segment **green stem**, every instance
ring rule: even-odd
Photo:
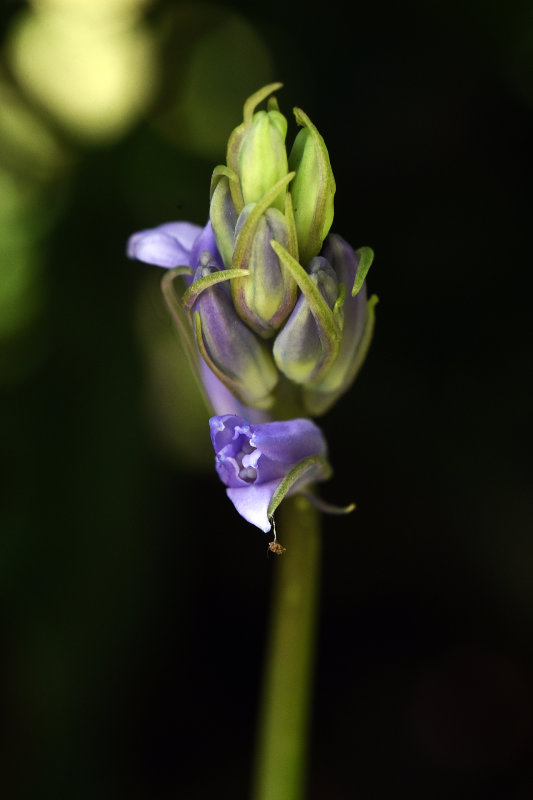
[[[274,590],[270,637],[267,654],[255,771],[254,800],[304,800],[310,721],[310,703],[312,686],[320,553],[320,526],[319,513],[304,496],[298,495],[287,499],[280,505],[278,531],[281,543],[287,550],[279,558]]]

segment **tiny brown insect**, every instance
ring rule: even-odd
[[[281,555],[282,553],[286,551],[286,548],[280,544],[277,540],[275,540],[270,542],[268,546],[270,551],[275,554],[277,555]]]

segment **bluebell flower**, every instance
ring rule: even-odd
[[[255,425],[236,415],[213,416],[210,420],[211,437],[216,456],[216,467],[219,477],[226,486],[227,495],[243,518],[267,533],[271,529],[272,514],[284,497],[301,491],[311,484],[329,478],[331,473],[327,458],[327,445],[321,430],[309,419],[299,419]]]
[[[226,163],[214,168],[211,183],[209,221],[204,228],[187,222],[171,222],[135,233],[128,241],[128,256],[169,269],[162,281],[164,297],[179,328],[191,364],[212,413],[211,432],[217,458],[217,469],[237,510],[249,521],[268,532],[272,514],[283,497],[330,475],[325,440],[316,425],[303,417],[324,414],[351,385],[365,358],[373,332],[375,296],[368,299],[365,279],[374,255],[369,247],[354,251],[344,239],[330,231],[334,210],[335,181],[324,139],[304,111],[294,108],[296,122],[302,127],[289,151],[286,144],[287,122],[272,95],[282,84],[270,84],[252,95],[244,104],[242,121],[229,136]],[[267,110],[256,110],[266,100]]]

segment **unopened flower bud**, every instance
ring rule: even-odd
[[[201,354],[212,371],[242,403],[248,406],[265,409],[269,408],[274,400],[272,392],[278,380],[278,375],[270,354],[265,346],[235,313],[227,281],[210,286],[199,293],[192,307],[193,322],[197,344]],[[197,268],[189,292],[194,292],[195,282],[220,271],[207,252],[203,255]]]
[[[238,171],[244,203],[248,204],[260,201],[264,194],[276,183],[288,173],[288,164],[285,143],[285,139],[287,128],[287,120],[278,110],[255,112],[250,129],[243,140],[239,154],[239,162]],[[285,187],[273,201],[272,205],[282,211],[284,207]]]
[[[305,265],[320,252],[324,240],[332,224],[334,212],[333,199],[336,188],[328,152],[323,139],[316,128],[304,112],[299,109],[294,109],[296,120],[299,124],[304,126],[295,139],[289,159],[289,168],[296,173],[291,185],[291,192],[301,263]]]
[[[246,323],[262,337],[267,338],[274,334],[284,322],[292,310],[296,301],[297,288],[294,279],[281,263],[271,244],[273,239],[287,249],[291,247],[289,227],[285,216],[277,208],[268,208],[265,213],[261,214],[250,234],[244,226],[257,204],[249,204],[242,211],[237,222],[236,231],[236,249],[241,243],[242,237],[248,237],[248,241],[244,243],[244,257],[238,267],[249,270],[249,275],[231,281],[232,294],[237,312]]]
[[[304,388],[304,403],[308,412],[314,415],[321,414],[328,410],[351,385],[363,363],[371,340],[374,324],[374,307],[377,302],[375,294],[368,301],[364,278],[373,259],[373,251],[369,248],[362,248],[356,252],[352,248],[340,235],[332,234],[327,239],[322,252],[332,267],[339,282],[346,290],[346,296],[342,310],[343,314],[342,336],[338,356],[321,381],[312,386]]]
[[[315,378],[322,366],[326,350],[325,345],[328,332],[322,329],[306,295],[302,294],[298,300],[291,315],[275,340],[273,350],[274,359],[280,371],[295,383],[305,385]],[[310,261],[307,271],[312,282],[318,289],[330,309],[334,309],[339,293],[339,286],[337,276],[325,257],[317,256]]]
[[[281,87],[280,82],[267,86],[255,93],[245,102],[243,112],[243,121],[230,135],[227,151],[227,169],[239,180],[229,186],[238,214],[247,203],[259,202],[270,188],[289,173],[285,141],[287,129],[287,119],[279,112],[276,102],[271,99],[268,110],[255,112],[255,108],[277,89]],[[272,198],[271,205],[283,211],[285,202],[286,185]]]

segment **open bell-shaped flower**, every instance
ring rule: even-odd
[[[211,437],[216,456],[216,468],[220,478],[227,488],[227,494],[237,510],[246,520],[268,533],[271,528],[271,520],[275,510],[284,497],[301,491],[311,484],[329,478],[332,472],[327,460],[327,444],[321,431],[311,420],[299,419],[255,425],[238,416],[232,415],[215,416],[210,419]]]

